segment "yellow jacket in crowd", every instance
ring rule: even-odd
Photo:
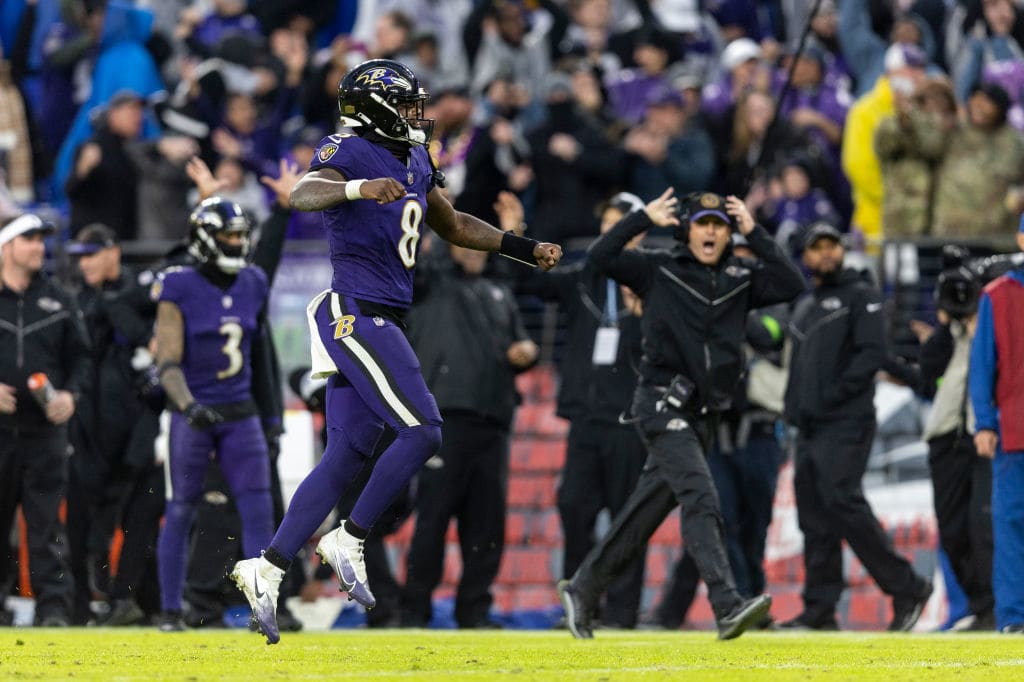
[[[893,95],[887,76],[879,77],[874,87],[854,102],[847,116],[842,142],[841,159],[842,167],[851,184],[854,209],[851,225],[864,234],[869,251],[877,251],[882,239],[882,211],[883,185],[880,164],[873,145],[875,132],[882,120],[894,113]]]

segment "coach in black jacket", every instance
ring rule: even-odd
[[[71,296],[41,273],[45,249],[42,235],[48,229],[36,215],[24,214],[0,227],[0,594],[9,594],[13,554],[8,542],[17,504],[22,504],[28,533],[31,586],[36,598],[36,622],[48,626],[68,626],[72,592],[65,529],[57,512],[67,484],[67,424],[89,376],[89,346],[81,315]],[[45,373],[54,389],[44,408],[36,402],[26,383],[33,373]]]
[[[621,570],[677,504],[682,504],[683,536],[707,586],[721,640],[736,637],[767,614],[771,602],[767,594],[744,601],[737,592],[724,547],[721,511],[705,458],[717,425],[717,413],[729,406],[743,368],[742,345],[748,309],[795,299],[803,288],[802,276],[763,228],[757,227],[745,205],[736,197],[723,198],[711,193],[692,195],[685,204],[682,218],[677,218],[677,200],[670,189],[640,211],[625,218],[592,246],[588,258],[602,271],[636,292],[643,299],[641,379],[633,397],[632,414],[648,446],[649,459],[635,490],[601,542],[587,557],[572,579],[559,584],[559,594],[574,636],[591,637],[590,617],[595,598]],[[623,251],[627,242],[652,224],[678,227],[676,237],[682,242],[671,251]],[[734,224],[762,260],[757,264],[732,257],[729,238]]]
[[[837,229],[826,223],[811,224],[804,239],[803,261],[814,277],[814,293],[797,304],[790,326],[793,343],[789,378],[785,398],[786,419],[799,428],[794,479],[799,524],[804,536],[805,587],[803,612],[780,626],[803,629],[837,629],[834,611],[844,587],[841,541],[846,541],[882,590],[893,596],[894,617],[888,629],[901,632],[912,629],[933,589],[930,581],[916,574],[906,560],[896,553],[863,495],[862,482],[876,428],[874,405],[874,376],[886,359],[883,306],[879,292],[859,271],[843,268],[844,252]]]

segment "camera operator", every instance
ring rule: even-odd
[[[741,199],[703,192],[688,197],[681,216],[671,187],[641,210],[630,214],[593,244],[588,257],[597,269],[630,288],[645,302],[641,322],[643,355],[631,413],[647,444],[649,459],[633,492],[600,543],[587,556],[571,580],[559,582],[559,593],[572,634],[578,638],[592,638],[590,616],[598,596],[632,559],[672,509],[681,503],[683,536],[706,584],[721,639],[732,639],[766,616],[771,600],[766,594],[745,601],[738,593],[725,551],[722,515],[706,459],[722,411],[728,409],[743,367],[742,344],[748,309],[793,300],[804,288],[800,273],[763,228],[757,226]],[[672,250],[623,250],[628,241],[653,224],[664,227],[674,226],[679,244]],[[762,260],[756,266],[733,256],[729,239],[734,225]]]
[[[971,616],[958,622],[953,629],[994,630],[992,579],[993,534],[991,508],[992,471],[990,462],[978,456],[973,440],[974,417],[968,394],[967,380],[971,345],[976,325],[980,286],[977,276],[964,265],[943,272],[938,279],[935,295],[939,325],[921,347],[922,394],[934,401],[922,437],[929,446],[929,464],[934,494],[934,503],[942,548],[948,557],[959,584],[967,595]]]

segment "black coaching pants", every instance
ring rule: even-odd
[[[992,491],[992,461],[978,456],[971,435],[952,432],[929,440],[929,462],[934,495],[934,504],[942,547],[950,561],[958,582],[968,598],[971,612],[978,615],[990,614],[994,607],[992,587],[993,555],[993,535],[991,501]]]
[[[558,490],[558,507],[564,535],[563,576],[568,578],[574,574],[595,543],[595,524],[602,509],[607,509],[613,518],[620,512],[636,485],[647,457],[645,445],[634,426],[581,418],[572,422],[568,437],[566,460]],[[638,556],[609,587],[602,623],[614,627],[631,628],[635,626],[642,593],[646,547],[645,541]]]
[[[681,506],[682,532],[687,551],[691,552],[708,590],[710,603],[717,618],[725,616],[741,603],[726,554],[723,523],[718,496],[711,478],[705,454],[713,439],[718,419],[707,417],[684,416],[670,410],[657,411],[655,407],[661,393],[649,387],[639,386],[632,411],[644,418],[638,423],[648,448],[648,459],[635,488],[606,535],[587,556],[573,578],[574,586],[590,605],[631,562],[642,554],[651,535],[676,506]]]
[[[416,522],[408,557],[406,582],[402,600],[404,625],[425,626],[432,618],[431,595],[442,579],[445,547],[445,537],[450,520],[456,518],[463,566],[455,601],[455,619],[461,628],[486,627],[492,599],[490,588],[498,573],[503,552],[508,476],[509,432],[507,426],[475,414],[464,412],[444,412],[441,450],[421,468],[418,475],[415,500]]]
[[[12,570],[17,556],[8,541],[13,526],[17,505],[22,506],[27,529],[30,581],[36,601],[36,622],[48,616],[70,618],[72,586],[65,526],[59,517],[59,509],[67,484],[68,449],[67,428],[62,426],[31,434],[0,431],[0,558],[0,586],[5,596],[16,578]]]
[[[805,613],[811,622],[832,617],[845,585],[843,574],[842,541],[845,540],[880,588],[891,596],[914,596],[920,589],[919,579],[908,561],[894,551],[891,541],[877,520],[863,493],[862,479],[865,472],[876,427],[874,419],[854,419],[836,420],[809,428],[801,428],[797,442],[794,483],[800,529],[804,535],[805,588],[803,594]]]

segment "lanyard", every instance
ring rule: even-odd
[[[613,279],[608,279],[606,284],[607,286],[607,291],[604,314],[606,323],[611,326],[617,326],[618,317],[617,313],[618,307],[616,302],[617,286]]]

